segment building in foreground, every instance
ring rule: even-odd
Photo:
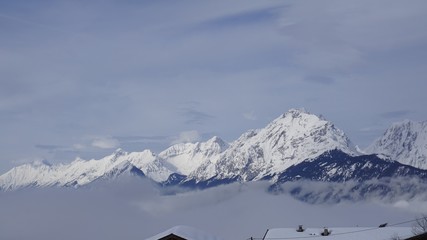
[[[216,236],[188,226],[176,226],[174,227],[169,229],[163,232],[151,237],[145,240],[222,240],[222,239]]]
[[[297,228],[280,228],[268,229],[264,235],[263,240],[276,240],[299,239],[340,240],[386,240],[401,239],[401,240],[413,237],[412,228],[408,227],[350,227],[316,228],[305,228],[301,226]]]

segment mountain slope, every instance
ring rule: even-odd
[[[113,154],[98,160],[87,160],[78,159],[68,164],[51,165],[44,163],[34,163],[22,165],[12,169],[6,173],[0,176],[0,189],[6,190],[10,190],[27,187],[72,186],[83,186],[101,178],[115,178],[124,173],[129,173],[140,176],[145,175],[155,180],[160,181],[165,181],[172,172],[168,169],[164,167],[154,154],[147,150],[142,152],[128,153],[118,150]]]
[[[363,155],[353,147],[353,145],[344,133],[322,117],[297,109],[292,109],[273,121],[264,128],[246,132],[229,145],[216,136],[205,142],[176,144],[156,155],[149,150],[127,153],[119,149],[111,155],[98,160],[87,160],[78,159],[68,164],[51,165],[43,162],[21,165],[0,176],[0,190],[10,190],[27,187],[71,186],[78,187],[100,180],[116,179],[123,175],[145,176],[163,186],[181,185],[191,188],[206,188],[238,181],[242,182],[262,180],[268,180],[276,185],[301,179],[310,181],[331,182],[345,182],[352,181],[361,182],[379,178],[414,177],[427,179],[427,172],[401,163],[406,163],[417,166],[427,161],[426,133],[427,123],[415,123],[408,121],[393,125],[368,151],[390,156],[392,158],[381,158],[376,155]],[[366,186],[367,191],[372,188]]]
[[[0,189],[6,190],[10,190],[27,187],[72,186],[76,187],[85,185],[93,182],[99,179],[113,179],[123,174],[131,173],[140,176],[146,176],[156,182],[160,183],[173,180],[168,180],[170,176],[185,176],[209,159],[215,158],[228,147],[227,143],[216,136],[206,142],[196,143],[176,144],[167,149],[157,156],[149,150],[128,153],[119,149],[111,155],[98,160],[86,160],[78,159],[68,164],[51,165],[46,163],[40,162],[22,165],[14,168],[0,176]]]
[[[183,175],[188,175],[210,159],[218,158],[220,154],[228,148],[228,144],[218,137],[216,136],[205,142],[189,143],[182,143],[174,145],[163,151],[158,155],[168,167],[174,172]]]
[[[404,164],[407,164],[418,168],[427,169],[427,121],[421,122],[415,122],[406,120],[402,122],[393,124],[384,134],[365,150],[365,152],[383,154]]]
[[[276,183],[281,183],[289,181],[293,181],[302,179],[306,180],[328,182],[337,182],[356,181],[361,182],[373,179],[405,177],[416,177],[427,180],[427,170],[420,169],[407,165],[402,164],[396,161],[382,159],[375,155],[371,155],[351,156],[338,150],[333,150],[324,153],[315,159],[309,161],[305,161],[297,165],[290,167],[280,174]]]
[[[331,122],[327,121],[321,117],[311,114],[303,110],[292,109],[279,117],[262,129],[249,131],[244,134],[237,140],[232,143],[229,148],[216,159],[212,159],[190,174],[190,179],[195,179],[198,181],[204,181],[211,178],[222,179],[230,179],[238,177],[244,181],[258,180],[268,175],[273,175],[283,171],[289,167],[311,158],[315,158],[326,151],[334,149],[339,149],[351,155],[356,155],[357,153],[353,145],[341,130],[337,129]]]
[[[344,200],[355,201],[371,198],[383,201],[395,202],[401,200],[407,200],[416,198],[423,195],[427,189],[427,170],[420,169],[391,160],[385,160],[375,155],[370,155],[350,156],[338,150],[334,150],[325,153],[313,160],[303,162],[295,166],[292,166],[279,175],[276,182],[268,189],[273,192],[286,192],[300,200],[312,203],[336,203]]]

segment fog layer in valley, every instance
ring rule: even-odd
[[[295,199],[286,192],[276,195],[267,193],[268,183],[234,184],[201,191],[180,191],[176,194],[166,194],[149,182],[135,179],[123,179],[117,183],[100,183],[96,186],[78,189],[28,189],[15,192],[0,192],[0,239],[65,239],[144,239],[177,225],[188,225],[219,236],[225,239],[246,239],[250,237],[262,237],[267,228],[284,227],[295,227],[300,224],[311,227],[366,226],[376,226],[385,222],[391,224],[413,219],[423,212],[427,212],[427,204],[421,196],[409,200],[395,199],[389,202],[382,199],[375,199],[353,202],[310,204]],[[313,183],[305,182],[306,188],[310,188]]]

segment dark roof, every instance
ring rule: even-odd
[[[427,238],[427,232],[421,234],[405,239],[408,240],[426,240]]]
[[[186,226],[175,226],[163,232],[151,237],[146,239],[147,240],[223,240],[220,238],[215,236],[194,228]]]
[[[184,238],[176,235],[172,233],[159,239],[160,240],[188,240]]]

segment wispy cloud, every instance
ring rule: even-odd
[[[87,146],[86,146],[82,144],[74,144],[71,146],[67,146],[48,144],[36,144],[34,147],[41,150],[45,151],[50,154],[51,154],[51,157],[64,154],[71,155],[75,155],[79,153],[81,151],[85,149],[87,150]]]
[[[317,75],[312,75],[310,76],[306,76],[308,77],[303,78],[306,82],[318,84],[325,85],[330,85],[335,83],[335,82],[334,78],[325,76]]]
[[[139,143],[137,142],[144,143],[159,142],[163,142],[168,139],[170,138],[166,136],[115,136],[114,138],[118,140],[119,142],[124,143]]]
[[[232,14],[227,15],[208,20],[201,23],[196,26],[195,29],[205,31],[207,30],[210,31],[213,29],[232,28],[240,27],[245,26],[249,26],[255,24],[261,24],[272,23],[279,18],[280,14],[283,10],[282,7],[275,6],[277,7],[269,7],[261,9],[239,12]]]
[[[193,108],[187,107],[189,108],[182,108],[181,113],[183,117],[184,115],[185,121],[185,123],[190,125],[195,124],[196,124],[200,125],[205,123],[209,120],[213,119],[215,117],[211,115]]]
[[[414,112],[407,110],[397,110],[395,111],[391,111],[382,113],[381,116],[382,118],[391,119],[400,119],[405,117],[409,115]]]
[[[172,144],[185,143],[200,141],[201,139],[201,135],[196,130],[192,130],[190,131],[185,131],[180,133],[178,137],[174,137],[176,138],[172,141]]]
[[[257,120],[257,115],[256,117],[255,111],[251,111],[249,112],[243,113],[243,117],[247,120],[253,121]]]
[[[111,149],[116,148],[120,146],[120,142],[118,140],[111,137],[98,137],[94,139],[91,144],[94,148],[95,147],[103,149]]]
[[[41,144],[40,144],[36,144],[38,145],[34,145],[36,146],[34,147],[45,150],[49,150],[53,151],[51,150],[65,149],[66,147],[58,145]]]
[[[42,162],[46,161],[46,160],[40,157],[34,157],[30,158],[23,158],[12,160],[11,162],[16,165],[20,165],[30,163],[38,162]]]

